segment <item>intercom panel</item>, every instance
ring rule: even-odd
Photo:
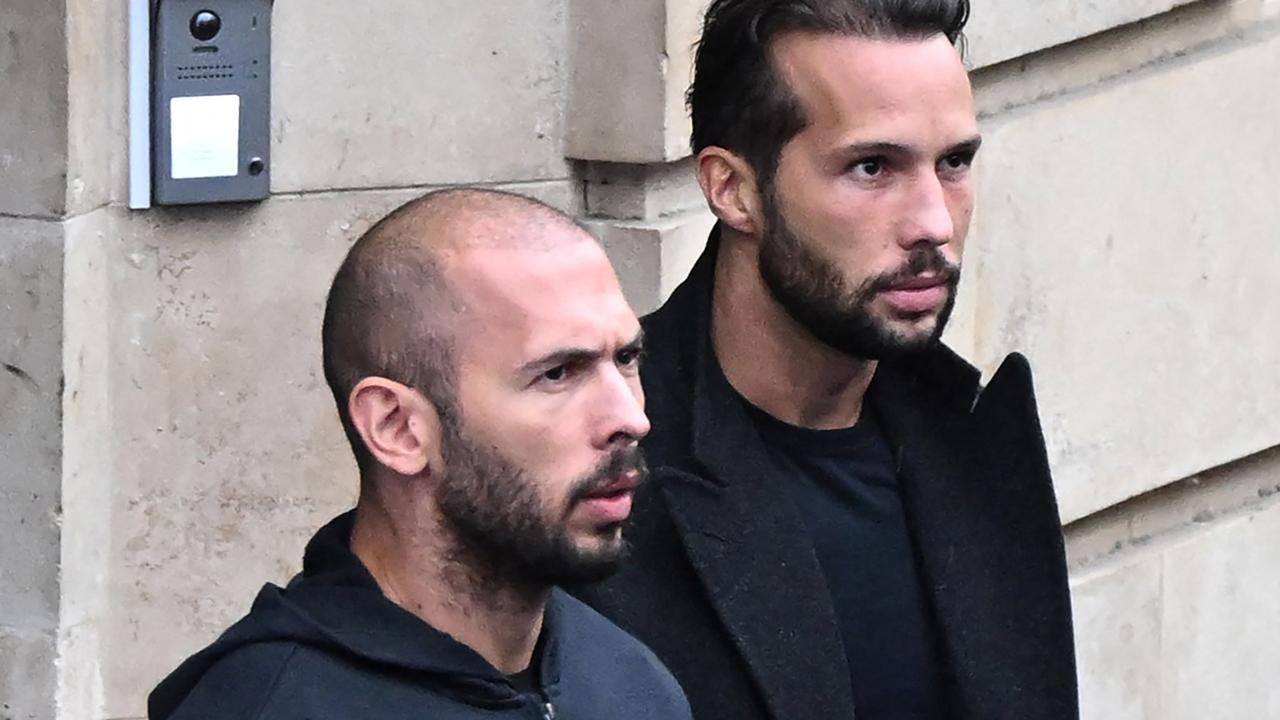
[[[153,28],[152,67],[152,145],[154,201],[158,204],[186,204],[259,200],[268,197],[270,184],[270,44],[271,0],[158,0]]]

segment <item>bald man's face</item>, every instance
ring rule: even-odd
[[[457,399],[460,422],[444,444],[445,480],[439,502],[443,515],[455,525],[460,540],[512,572],[527,574],[526,580],[559,583],[600,578],[614,569],[624,553],[622,526],[630,512],[633,492],[646,473],[637,442],[649,431],[639,377],[640,325],[623,296],[613,270],[602,249],[576,228],[554,226],[526,232],[556,234],[566,241],[531,247],[472,247],[450,254],[446,259],[450,281],[464,309],[456,329]]]

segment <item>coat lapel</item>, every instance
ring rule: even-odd
[[[881,366],[870,396],[898,453],[899,475],[926,586],[932,599],[955,684],[953,700],[962,718],[1063,718],[1058,699],[1072,697],[1074,691],[1037,686],[1053,678],[1073,677],[1069,611],[1061,612],[1067,592],[1060,539],[1048,470],[1034,407],[1022,407],[1032,395],[1026,361],[1015,355],[996,374],[975,407],[972,394],[950,391],[956,383],[925,383],[926,374]]]
[[[869,395],[897,457],[899,482],[921,568],[922,580],[933,607],[942,639],[941,646],[953,669],[958,656],[964,656],[968,634],[975,629],[967,626],[969,598],[957,584],[969,585],[972,572],[986,572],[974,566],[975,554],[969,551],[974,541],[969,532],[980,516],[970,505],[973,499],[965,491],[961,454],[971,430],[965,420],[968,408],[947,407],[927,395],[918,378],[885,364],[880,367]]]
[[[691,433],[688,461],[655,470],[655,475],[694,570],[775,719],[812,718],[851,720],[854,714],[847,662],[830,596],[811,542],[797,510],[785,490],[767,481],[762,444],[735,391],[724,377],[710,347],[710,294],[718,239],[714,232],[704,255],[655,320],[668,323],[655,337],[680,337],[682,371],[691,386],[692,404],[681,414],[690,425],[655,429],[655,433]]]
[[[758,440],[735,441],[744,428],[721,416],[717,438],[695,452],[714,480],[674,471],[663,482],[666,498],[692,565],[775,718],[853,718],[853,703],[846,658],[830,596],[809,538],[791,498],[764,478]]]

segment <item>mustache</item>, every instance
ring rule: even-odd
[[[898,269],[875,276],[864,283],[864,292],[868,294],[886,290],[927,273],[935,274],[947,285],[954,286],[958,281],[960,273],[959,265],[950,263],[938,248],[931,245],[914,248],[904,263]]]
[[[612,485],[621,475],[631,472],[637,473],[641,482],[648,478],[648,468],[642,451],[638,444],[615,450],[607,457],[588,475],[576,483],[570,495],[571,505]]]

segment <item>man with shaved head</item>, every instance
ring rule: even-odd
[[[360,472],[358,506],[323,527],[306,547],[302,571],[284,589],[266,584],[247,616],[163,681],[148,699],[151,720],[386,718],[546,718],[571,719],[690,718],[688,706],[676,681],[644,646],[555,586],[601,579],[617,568],[626,550],[621,531],[646,468],[637,443],[649,430],[639,378],[641,331],[600,245],[567,216],[532,199],[489,190],[463,189],[431,193],[394,211],[357,240],[332,282],[322,330],[324,371]]]

